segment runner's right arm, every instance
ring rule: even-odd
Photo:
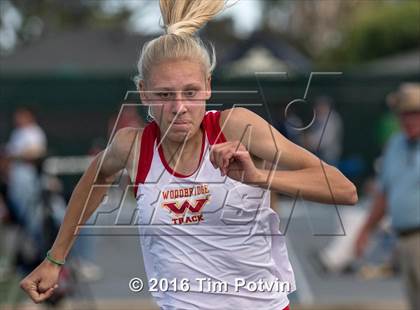
[[[132,162],[130,157],[134,155],[130,152],[134,147],[135,138],[138,130],[130,128],[126,128],[118,131],[111,144],[103,151],[97,155],[84,174],[77,185],[70,199],[64,220],[57,237],[51,250],[51,255],[55,258],[61,260],[65,259],[75,239],[75,235],[77,232],[77,226],[86,222],[98,207],[109,188],[105,185],[110,185],[114,181],[115,175],[119,173],[122,169],[127,168],[128,164]],[[102,185],[96,187],[92,191],[94,185]]]
[[[139,139],[139,130],[132,128],[125,128],[118,131],[110,145],[103,151],[96,156],[83,175],[74,190],[68,205],[64,219],[54,243],[49,254],[56,260],[65,260],[77,235],[77,227],[84,224],[98,207],[107,191],[108,187],[106,185],[112,184],[117,173],[126,168],[129,172],[134,170],[137,147]],[[45,259],[34,271],[21,281],[21,288],[27,292],[34,302],[39,303],[51,296],[57,283],[60,267]],[[96,187],[92,190],[95,185],[102,185]]]

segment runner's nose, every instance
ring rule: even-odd
[[[179,115],[184,113],[187,111],[187,107],[184,100],[182,98],[182,94],[180,93],[178,93],[175,100],[173,101],[172,106],[172,113],[175,115]]]

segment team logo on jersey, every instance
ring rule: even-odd
[[[208,200],[208,198],[201,198],[203,199],[199,199],[195,200],[195,206],[191,205],[189,201],[185,200],[181,205],[179,202],[172,202],[164,203],[163,206],[169,209],[169,210],[177,215],[184,215],[187,210],[188,210],[192,213],[196,213],[200,212],[200,211]]]
[[[162,194],[163,199],[165,200],[169,198],[172,201],[166,201],[162,202],[161,206],[165,208],[173,215],[172,222],[174,224],[183,224],[198,223],[204,220],[201,210],[203,209],[210,198],[209,192],[207,184],[205,185],[199,185],[189,188],[173,189],[165,191]],[[200,198],[194,198],[194,196],[197,196],[200,195]],[[202,198],[202,194],[206,194],[206,196]]]

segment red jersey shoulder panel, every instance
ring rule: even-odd
[[[213,110],[212,111],[208,111],[205,115],[202,123],[208,138],[210,145],[222,143],[227,141],[220,127],[220,117],[221,113],[222,112]]]

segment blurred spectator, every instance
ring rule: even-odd
[[[40,230],[37,224],[33,222],[34,216],[34,208],[40,195],[39,169],[40,164],[46,153],[47,147],[47,142],[45,133],[37,123],[34,113],[28,107],[19,107],[14,114],[14,129],[11,134],[10,139],[6,147],[7,154],[11,162],[9,170],[8,185],[8,195],[12,204],[16,208],[13,212],[20,224],[22,224],[30,235],[36,238],[40,238],[39,233]]]
[[[322,266],[323,271],[328,272],[344,272],[352,269],[355,261],[355,257],[353,249],[353,245],[363,222],[365,220],[367,212],[365,206],[370,204],[374,190],[374,181],[368,178],[363,187],[363,198],[358,201],[358,208],[339,208],[339,214],[341,220],[336,232],[338,236],[333,238],[326,247],[319,251],[316,258]],[[345,236],[342,236],[344,227]]]
[[[394,246],[394,236],[389,227],[389,218],[387,217],[381,221],[380,230],[380,234],[375,239],[374,256],[380,256],[380,262],[376,261],[375,265],[365,265],[359,266],[354,250],[354,243],[363,224],[368,216],[368,209],[372,202],[376,192],[377,182],[374,178],[368,178],[364,183],[362,193],[362,197],[357,204],[357,208],[339,208],[340,221],[336,231],[337,235],[321,250],[317,254],[315,258],[324,272],[344,273],[348,272],[352,272],[359,268],[359,275],[365,278],[374,276],[367,276],[368,272],[372,275],[372,270],[382,270],[382,273],[376,272],[375,277],[393,276]],[[345,234],[343,237],[343,229]]]
[[[356,242],[356,252],[358,256],[362,256],[370,235],[383,217],[388,212],[391,218],[392,225],[398,236],[398,246],[401,270],[403,275],[410,304],[413,310],[420,309],[420,206],[419,195],[420,173],[420,83],[406,83],[401,85],[398,91],[388,96],[388,103],[398,116],[400,124],[402,130],[391,138],[384,152],[379,180],[380,189],[376,195],[372,204],[372,209],[360,232]]]
[[[304,139],[305,147],[326,162],[332,165],[337,165],[342,151],[342,142],[343,134],[341,117],[339,115],[334,109],[332,100],[328,97],[323,96],[316,99],[315,104],[315,119],[313,124],[305,132],[305,137]]]
[[[378,143],[379,149],[383,149],[383,148],[392,136],[398,131],[399,131],[399,126],[398,119],[395,114],[391,111],[388,111],[383,114],[382,114],[376,127],[375,139]]]
[[[302,121],[299,116],[294,113],[290,111],[288,111],[288,113],[285,117],[284,123],[284,127],[279,126],[279,131],[285,135],[288,139],[294,143],[302,146],[303,144],[303,131],[304,125]]]

